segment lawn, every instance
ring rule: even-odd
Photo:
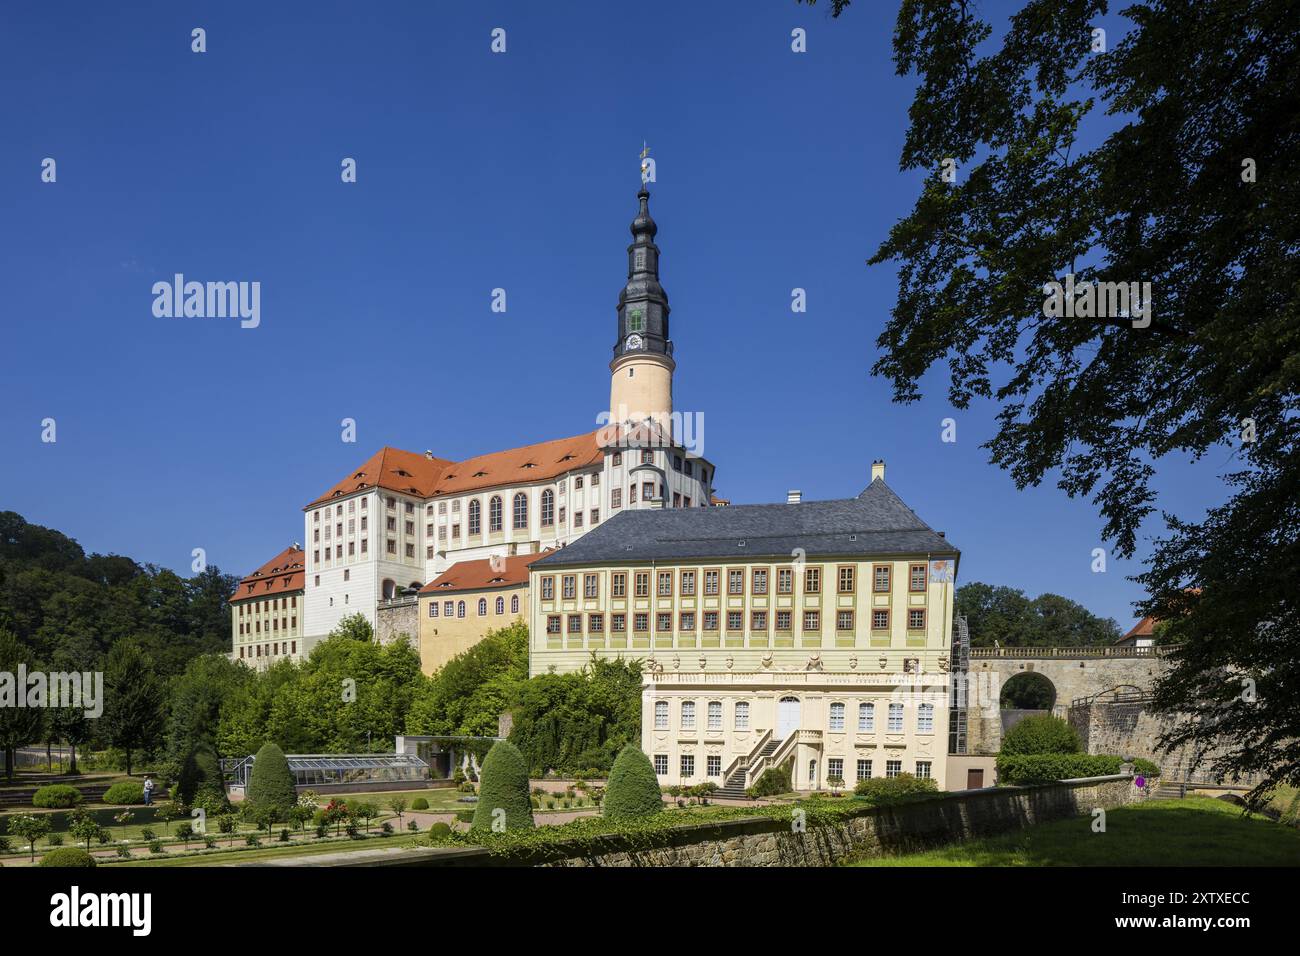
[[[1093,817],[1089,815],[1037,825],[1020,831],[916,853],[865,859],[849,864],[856,866],[960,867],[1013,866],[1300,866],[1300,831],[1258,816],[1243,817],[1241,809],[1224,801],[1202,797],[1179,800],[1155,800],[1106,812],[1104,833],[1092,832]]]

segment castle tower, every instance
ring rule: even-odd
[[[610,423],[656,421],[667,434],[671,435],[673,355],[673,346],[669,336],[669,306],[666,294],[658,281],[659,249],[654,241],[657,227],[648,210],[649,193],[644,184],[638,194],[639,211],[631,226],[633,241],[628,247],[628,281],[619,295],[617,333],[611,369]]]

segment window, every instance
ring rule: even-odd
[[[890,565],[875,565],[873,569],[873,591],[878,593],[881,592],[888,592],[890,589]]]
[[[900,703],[890,703],[888,709],[888,716],[887,731],[893,733],[898,733],[903,731],[903,705]]]
[[[569,614],[567,618],[567,632],[571,634],[581,634],[582,614]]]
[[[768,588],[768,570],[765,568],[757,568],[752,571],[751,587],[753,595],[766,595]]]
[[[901,760],[886,760],[886,772],[885,777],[892,778],[898,777],[901,773]]]
[[[842,702],[833,702],[830,706],[829,728],[831,732],[843,732],[845,725],[845,704]]]
[[[462,600],[457,603],[457,618],[463,618],[466,616],[466,602]]]
[[[739,611],[729,611],[727,614],[727,629],[734,632],[743,630],[743,613]]]
[[[638,500],[637,486],[634,483],[629,486],[628,493],[628,500],[629,504],[636,504]]]
[[[695,730],[695,701],[682,701],[680,708],[680,728],[683,730]]]
[[[671,597],[673,592],[673,572],[669,571],[659,571],[657,577],[657,595],[663,597]]]
[[[554,600],[554,577],[547,576],[541,579],[541,594],[543,600]]]
[[[680,587],[682,596],[695,596],[696,574],[695,570],[681,572],[681,582]]]
[[[461,525],[457,523],[452,525],[452,539],[458,539],[461,537]],[[363,540],[363,553],[365,549],[365,544]]]
[[[837,779],[842,782],[843,780],[843,758],[828,758],[827,763],[827,776],[828,780]]]
[[[717,595],[719,592],[719,571],[716,569],[706,569],[704,573],[705,595]]]
[[[622,463],[622,452],[614,452],[612,464],[615,466],[620,466]]]
[[[511,597],[511,614],[518,614],[520,605],[519,600],[519,595],[517,593]]]
[[[874,732],[874,703],[860,703],[858,710],[858,732]]]
[[[918,779],[927,780],[932,778],[931,768],[932,764],[931,761],[916,761],[916,771],[915,775]]]
[[[668,756],[665,754],[654,754],[654,769],[657,776],[666,776],[668,772]]]
[[[642,612],[634,613],[634,631],[639,632],[647,632],[649,623],[648,618],[648,613]]]
[[[438,503],[438,515],[447,515],[447,505],[445,501],[443,501]]]
[[[642,490],[642,499],[646,501],[654,500],[655,494],[655,487],[653,482],[642,482],[641,488]]]
[[[805,571],[805,593],[809,594],[820,593],[820,568],[807,568]]]
[[[788,610],[778,610],[776,613],[776,630],[788,632],[792,629],[792,612]]]
[[[679,630],[686,632],[691,632],[695,630],[695,612],[682,612],[680,615],[680,623]]]
[[[909,591],[914,592],[924,592],[926,587],[927,568],[925,564],[912,564],[909,569]]]
[[[793,587],[792,583],[793,579],[793,570],[790,568],[778,568],[777,593],[782,594],[788,594],[792,593]]]
[[[591,476],[591,483],[592,487],[598,487],[600,484],[600,473],[593,473]]]
[[[554,491],[547,489],[542,492],[541,499],[541,526],[554,526]]]
[[[925,627],[925,609],[909,609],[908,614],[908,626],[909,630],[923,630]]]
[[[694,774],[694,756],[688,754],[680,756],[681,778],[691,778]]]
[[[481,533],[481,503],[476,499],[470,501],[468,508],[468,534],[472,536],[477,535]]]
[[[593,613],[588,615],[588,634],[603,634],[604,630],[604,616],[600,613]]]
[[[734,727],[736,731],[747,731],[749,727],[750,706],[748,702],[738,702],[735,704],[734,717]]]
[[[703,629],[706,631],[714,631],[718,630],[719,622],[719,615],[717,611],[705,611],[703,614]]]
[[[486,616],[488,606],[486,598],[480,598],[478,602],[478,606],[477,608],[479,616]]]
[[[430,601],[428,615],[431,618],[435,618],[439,616],[439,606],[437,601]]]
[[[562,578],[562,597],[566,600],[572,600],[576,598],[576,575],[564,575]]]
[[[840,631],[853,631],[854,627],[854,612],[850,610],[839,610],[836,616],[836,628]]]
[[[641,464],[646,465],[653,465],[653,451],[643,450],[641,453]]]
[[[583,527],[584,521],[584,514],[580,508],[575,508],[574,515],[574,527],[577,528]]]
[[[723,727],[722,704],[720,701],[712,701],[707,704],[707,728],[711,731],[721,731]]]
[[[528,505],[527,496],[523,493],[517,493],[513,499],[513,529],[526,529],[528,525]]]
[[[626,594],[626,573],[622,572],[618,572],[611,575],[611,582],[612,596],[617,597],[624,597]]]
[[[619,613],[611,614],[611,632],[620,633],[625,633],[626,629],[626,619],[625,614]]]
[[[667,612],[661,612],[656,614],[656,631],[665,632],[671,631],[672,627],[672,614]]]
[[[635,585],[635,596],[640,597],[645,597],[649,595],[649,572],[637,572],[634,579]]]
[[[505,602],[503,597],[498,596],[495,601],[495,614],[500,615],[505,614]]]
[[[503,503],[500,496],[494,496],[490,499],[489,506],[489,532],[501,532],[503,525]]]
[[[404,521],[404,533],[407,535],[415,535],[415,525],[413,521]],[[341,537],[342,533],[341,525],[340,525],[338,533]]]
[[[816,632],[820,630],[820,615],[818,611],[814,610],[805,610],[803,617],[803,630],[806,632]]]
[[[656,730],[667,730],[669,726],[669,705],[667,701],[655,701],[654,710],[654,725]]]
[[[622,505],[622,488],[616,488],[611,490],[611,509],[619,509]]]
[[[443,609],[443,616],[450,617],[454,614],[454,606],[453,602],[449,600],[444,602]]]
[[[934,708],[932,704],[927,703],[923,703],[919,705],[917,713],[917,733],[928,734],[933,733],[934,727]]]
[[[584,596],[588,599],[594,599],[598,597],[599,591],[599,579],[598,575],[593,573],[584,575]]]
[[[584,486],[584,476],[580,475],[574,477],[574,486],[575,490],[581,490]]]
[[[838,570],[838,593],[845,594],[854,592],[855,588],[855,567],[850,565],[848,566],[841,566]]]
[[[721,776],[722,768],[720,755],[708,755],[706,758],[706,775],[710,777],[717,777]]]
[[[751,631],[763,632],[767,630],[767,611],[754,611],[751,615]]]
[[[858,780],[870,779],[872,774],[872,760],[859,760],[856,763],[856,775]]]
[[[547,633],[559,635],[561,631],[561,620],[559,615],[548,615],[547,620]]]
[[[871,624],[873,630],[888,630],[889,626],[889,611],[882,609],[873,609],[872,613]]]
[[[728,573],[728,593],[732,595],[740,595],[744,593],[744,569],[730,569]]]

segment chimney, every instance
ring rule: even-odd
[[[787,492],[787,504],[798,504],[801,500],[801,491],[792,489]]]
[[[293,549],[296,550],[301,550],[301,544],[298,542],[294,542],[293,545]]]
[[[884,481],[885,475],[885,462],[881,459],[877,459],[873,461],[871,469],[871,478],[873,481],[877,479]]]
[[[432,450],[426,450],[424,454],[426,459],[432,460],[434,457]]]

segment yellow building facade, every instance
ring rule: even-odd
[[[528,612],[529,590],[528,565],[540,557],[532,555],[458,562],[421,589],[418,596],[419,629],[418,644],[422,671],[430,676],[453,658],[479,642],[489,632],[526,619]]]

